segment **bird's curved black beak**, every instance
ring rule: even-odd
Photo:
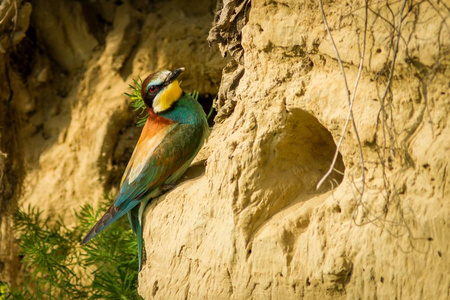
[[[164,85],[168,85],[172,82],[177,79],[177,77],[186,69],[183,67],[181,68],[179,68],[171,72],[167,77],[164,83]]]

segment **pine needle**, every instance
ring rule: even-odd
[[[61,215],[51,219],[44,217],[38,207],[29,206],[16,212],[15,231],[19,237],[19,242],[21,261],[24,272],[23,280],[20,285],[11,288],[0,281],[0,299],[127,299],[142,299],[137,292],[138,267],[137,252],[137,242],[127,224],[127,220],[124,218],[113,224],[101,234],[84,246],[80,246],[79,242],[84,235],[93,225],[110,204],[111,199],[102,200],[97,210],[90,204],[83,205],[74,215],[76,222],[76,226],[67,226]],[[87,281],[86,274],[92,274]]]
[[[148,115],[144,101],[141,95],[142,80],[139,76],[138,80],[134,79],[133,80],[134,85],[129,84],[129,87],[133,90],[131,94],[129,93],[123,93],[132,100],[130,105],[134,111],[138,111],[138,120],[136,124],[137,127],[143,127],[145,124],[148,117]]]

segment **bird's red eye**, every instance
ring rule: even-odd
[[[149,86],[148,91],[152,92],[152,93],[156,91],[157,89],[157,87],[155,86]]]

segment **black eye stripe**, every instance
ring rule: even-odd
[[[147,94],[149,92],[155,93],[154,92],[158,91],[162,88],[163,84],[158,84],[160,85],[149,85],[147,90]]]

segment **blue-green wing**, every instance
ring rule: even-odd
[[[143,200],[147,200],[158,195],[154,195],[157,188],[161,186],[170,176],[181,168],[196,155],[204,140],[204,126],[192,124],[178,124],[167,133],[157,147],[150,153],[148,153],[148,158],[142,162],[137,162],[133,161],[133,156],[129,163],[133,166],[127,169],[120,191],[114,203],[110,207],[104,215],[91,230],[82,241],[83,245],[112,223],[121,217],[136,206]],[[133,174],[133,170],[140,170],[139,175]]]

